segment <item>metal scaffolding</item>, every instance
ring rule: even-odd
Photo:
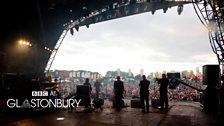
[[[204,26],[208,29],[208,33],[209,39],[213,52],[216,54],[220,68],[220,75],[224,74],[224,19],[223,10],[224,12],[224,7],[223,3],[221,4],[218,3],[221,1],[217,0],[200,0],[196,2],[193,2],[193,6],[197,15]]]
[[[58,50],[59,50],[60,47],[68,31],[69,30],[64,30],[61,35],[54,48],[52,51],[51,55],[45,68],[45,74],[48,75],[50,71],[50,69],[52,65]]]

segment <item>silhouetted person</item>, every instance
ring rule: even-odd
[[[89,86],[89,90],[90,88],[89,92],[89,96],[87,98],[87,104],[89,105],[85,106],[87,109],[88,106],[91,107],[91,100],[90,96],[92,89],[91,85],[89,81],[89,78],[86,78],[85,83],[82,85]]]
[[[146,103],[146,109],[148,113],[149,111],[149,90],[148,90],[150,83],[151,82],[147,80],[145,75],[142,76],[143,80],[141,80],[139,85],[140,89],[140,96],[141,104],[142,112],[145,112],[145,101]]]
[[[160,84],[160,89],[159,87],[160,95],[160,101],[161,109],[164,110],[164,103],[165,105],[165,110],[168,110],[168,94],[167,96],[168,89],[167,89],[169,84],[169,80],[166,78],[166,74],[162,74],[162,78],[158,80],[158,84]]]
[[[92,90],[92,89],[91,85],[89,81],[89,77],[88,79],[87,77],[83,85],[91,87],[90,88],[90,94]]]
[[[98,79],[97,79],[95,83],[94,84],[96,92],[96,97],[98,100],[99,96],[100,88],[102,86]]]
[[[120,76],[117,76],[117,81],[114,82],[114,87],[115,101],[115,106],[117,111],[120,111],[122,107],[122,100],[123,96],[124,88],[123,82],[120,80]]]
[[[58,80],[56,77],[54,80],[54,81],[57,85]]]

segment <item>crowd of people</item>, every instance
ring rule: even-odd
[[[120,111],[122,107],[122,100],[120,99],[138,99],[141,101],[142,111],[144,112],[148,112],[149,108],[149,101],[152,99],[160,99],[160,104],[162,105],[162,109],[167,109],[168,107],[168,101],[193,101],[198,102],[200,98],[200,94],[201,93],[196,90],[186,86],[182,84],[176,85],[178,86],[174,89],[170,89],[169,86],[169,81],[170,80],[166,79],[166,74],[163,74],[162,78],[158,79],[157,78],[153,79],[147,79],[146,76],[142,76],[142,80],[138,82],[133,82],[123,81],[121,77],[118,76],[113,82],[108,83],[104,83],[100,80],[98,79],[95,81],[91,81],[87,78],[83,83],[77,83],[77,85],[89,85],[91,88],[91,94],[92,98],[98,98],[107,99],[112,102],[116,102],[117,106],[116,110]],[[192,79],[187,79],[188,83],[192,83],[191,87],[192,86],[199,88],[203,84],[199,81],[196,82]]]
[[[177,89],[169,89],[168,87],[168,98],[169,100],[180,101],[198,101],[201,93],[196,90],[186,86],[182,84],[180,84],[175,88]],[[140,98],[140,89],[138,83],[132,83],[124,82],[125,96],[125,98],[131,99],[132,98]],[[114,89],[113,84],[102,84],[101,90],[100,94],[105,98],[109,98],[109,99],[113,98],[114,94],[113,91]],[[150,80],[149,91],[149,96],[159,98],[159,86],[158,82],[154,80]],[[201,82],[197,82],[197,84],[193,86],[199,89],[201,88],[202,84]],[[94,94],[94,89],[93,92]],[[190,82],[192,82],[191,80]]]

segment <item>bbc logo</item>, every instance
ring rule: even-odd
[[[48,91],[32,91],[32,96],[48,96]]]

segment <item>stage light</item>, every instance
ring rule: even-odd
[[[220,6],[216,5],[215,6],[216,11],[219,11],[219,7]]]
[[[32,47],[31,46],[33,45],[29,42],[24,40],[20,40],[18,41],[19,45],[28,46]]]
[[[155,11],[156,10],[152,10],[152,15],[154,15]]]
[[[24,42],[21,40],[19,40],[19,44],[22,44]]]
[[[45,46],[44,49],[50,52],[54,51],[53,50]]]
[[[74,31],[72,27],[70,30],[70,34],[73,35],[74,35]]]
[[[75,28],[78,33],[79,30],[79,26],[77,25],[75,25]]]

